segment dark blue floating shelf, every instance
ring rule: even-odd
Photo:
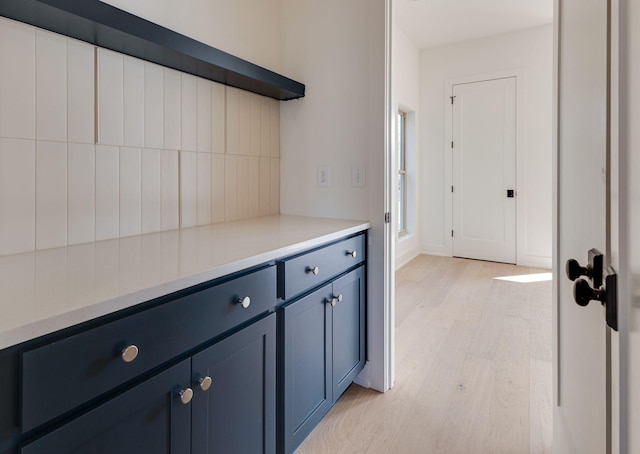
[[[0,0],[0,15],[128,55],[201,77],[279,100],[289,100],[305,96],[305,85],[168,29],[97,0]]]

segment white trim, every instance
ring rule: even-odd
[[[445,98],[445,133],[444,142],[445,146],[444,190],[445,198],[444,203],[445,211],[444,216],[445,248],[449,256],[453,255],[453,244],[451,236],[445,234],[453,229],[452,198],[450,188],[452,184],[452,157],[450,145],[452,138],[452,110],[449,98],[452,94],[454,85],[463,84],[514,77],[516,81],[516,188],[517,200],[516,223],[516,264],[521,264],[521,259],[526,248],[526,221],[525,201],[526,197],[524,181],[525,172],[524,165],[524,147],[526,143],[525,131],[526,123],[526,106],[525,89],[526,83],[525,70],[521,68],[460,77],[445,80],[444,94]]]
[[[550,257],[538,256],[528,255],[524,255],[519,257],[517,265],[527,267],[537,268],[552,269],[552,258]]]
[[[405,266],[415,258],[423,254],[418,246],[396,257],[395,264],[396,271]]]
[[[446,246],[438,245],[421,245],[422,254],[447,257],[452,257],[451,251]]]

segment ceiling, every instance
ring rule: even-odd
[[[425,49],[533,27],[549,23],[553,21],[553,0],[395,0],[395,22],[419,49]]]

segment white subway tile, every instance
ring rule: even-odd
[[[271,185],[270,181],[271,177],[271,171],[270,158],[266,157],[260,157],[259,168],[259,216],[266,216],[270,214],[271,210],[270,198],[271,194]]]
[[[280,158],[280,105],[278,101],[271,99],[269,99],[271,109],[270,110],[271,115],[270,120],[271,129],[270,138],[270,156]]]
[[[212,130],[212,82],[206,79],[198,78],[197,81],[197,150],[200,152],[211,152]]]
[[[146,148],[163,148],[164,144],[164,71],[162,67],[152,63],[145,62],[145,83],[144,87],[145,99],[144,119],[145,141]]]
[[[260,187],[259,182],[259,178],[260,174],[259,170],[260,166],[260,157],[248,157],[249,162],[248,175],[246,182],[248,184],[249,212],[249,218],[258,217],[260,213],[259,208]]]
[[[250,156],[260,156],[261,152],[261,96],[254,94],[250,95],[250,105],[249,128],[248,134],[250,135]]]
[[[193,152],[188,152],[180,151],[180,202],[181,220],[180,224],[181,228],[193,227],[197,225],[197,153]]]
[[[280,210],[280,160],[277,158],[271,158],[270,163],[270,214],[279,214]]]
[[[123,145],[129,147],[143,147],[145,136],[145,63],[138,59],[128,56],[123,56]]]
[[[179,203],[179,152],[172,150],[163,150],[162,154],[161,169],[162,173],[161,178],[161,227],[163,231],[179,229],[179,216],[180,210]]]
[[[232,87],[226,87],[226,153],[234,155],[240,154],[240,136],[241,132],[240,123],[240,90]]]
[[[252,93],[248,92],[244,90],[240,90],[239,97],[239,154],[247,156],[251,151],[251,99]]]
[[[99,145],[96,148],[96,161],[95,182],[96,186],[95,195],[96,201],[95,240],[98,241],[106,239],[117,238],[119,235],[119,167],[119,147]]]
[[[179,150],[181,147],[181,88],[181,74],[177,71],[168,68],[164,68],[164,103],[163,107],[164,141],[164,149]]]
[[[161,230],[161,151],[153,149],[142,149],[142,233],[157,232]]]
[[[181,121],[182,125],[181,130],[181,150],[186,151],[196,151],[197,147],[197,78],[187,74],[182,74],[181,99]]]
[[[119,236],[124,237],[124,236],[139,235],[141,232],[141,215],[142,211],[141,204],[142,189],[141,178],[142,174],[141,163],[141,149],[136,148],[120,147],[119,176]]]
[[[211,171],[212,179],[212,197],[212,223],[224,222],[225,218],[225,155],[221,154],[212,154],[212,167]]]
[[[38,140],[57,141],[67,141],[67,39],[62,36],[37,29],[36,34],[36,135]]]
[[[261,137],[260,145],[261,143],[261,149],[260,156],[267,157],[271,156],[270,146],[271,148],[271,110],[270,99],[266,97],[261,97],[261,125],[260,129]]]
[[[238,156],[236,188],[237,198],[237,219],[247,219],[249,216],[249,184],[248,180],[249,174],[249,156]]]
[[[35,250],[35,172],[35,141],[31,140],[8,139],[0,138],[0,220],[0,255],[11,254]]]
[[[0,137],[12,138],[35,139],[35,28],[21,23],[6,19],[0,17]]]
[[[225,86],[218,83],[212,83],[212,153],[225,154],[225,110],[226,106],[225,97]]]
[[[206,225],[211,223],[212,215],[211,211],[212,207],[212,161],[210,153],[197,153],[197,225]]]
[[[83,243],[95,241],[95,146],[90,144],[80,144],[68,143],[68,245]]]
[[[238,160],[238,156],[227,155],[225,158],[225,221],[233,221],[237,220],[237,197],[236,186],[237,182]]]
[[[124,106],[123,104],[124,90],[124,70],[123,55],[102,48],[98,48],[98,143],[105,145],[123,145]]]
[[[68,138],[69,142],[89,144],[94,144],[96,139],[95,122],[95,51],[95,46],[68,38],[67,43],[68,60],[67,81]]]
[[[44,249],[65,246],[67,245],[67,144],[63,142],[36,141],[36,249]]]

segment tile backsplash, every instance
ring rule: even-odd
[[[153,64],[0,17],[0,255],[3,255],[274,214],[279,213],[279,105],[278,101]]]

